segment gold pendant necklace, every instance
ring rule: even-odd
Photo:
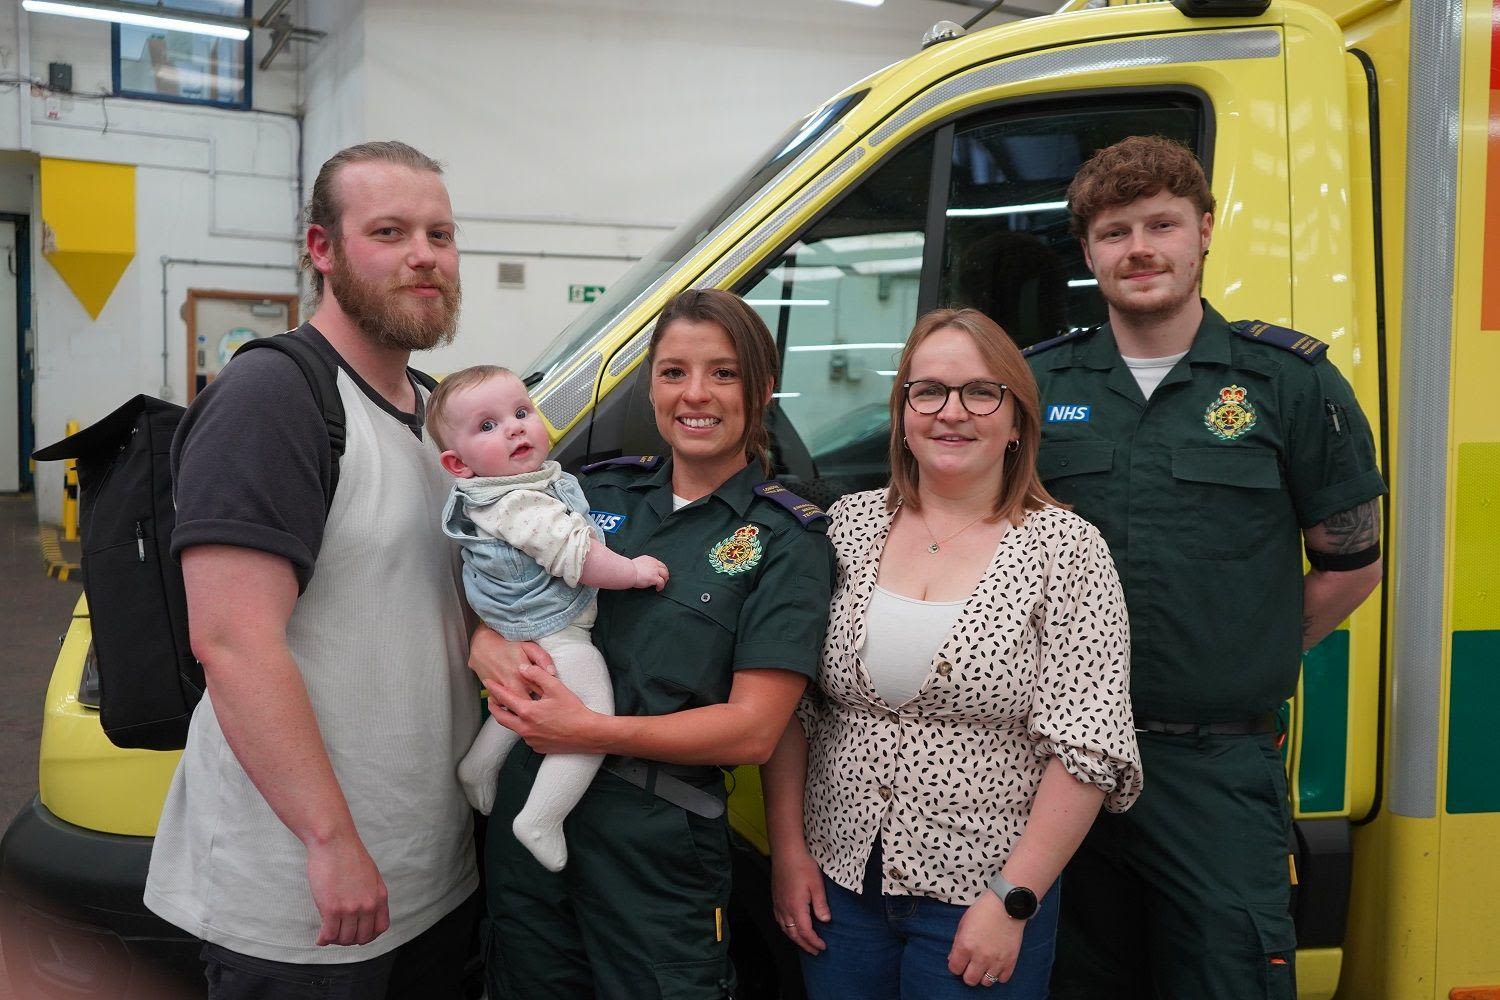
[[[915,511],[929,536],[931,542],[928,548],[929,553],[939,553],[941,545],[952,540],[966,531],[984,517],[984,512],[973,519],[957,530],[940,539],[935,536],[920,509]]]

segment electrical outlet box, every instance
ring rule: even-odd
[[[72,92],[72,67],[70,63],[50,62],[48,66],[48,86],[52,91]]]

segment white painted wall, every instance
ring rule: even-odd
[[[20,12],[17,0],[0,0],[0,74],[44,77],[49,60],[72,63],[76,96],[52,99],[24,88],[0,92],[0,150],[21,151],[20,160],[0,158],[0,201],[34,213],[35,154],[137,164],[137,255],[98,320],[91,320],[35,246],[34,275],[38,346],[37,438],[55,439],[67,418],[89,423],[138,391],[185,397],[185,329],[177,311],[189,287],[281,292],[298,288],[293,272],[174,264],[167,277],[165,386],[162,363],[162,256],[285,266],[295,261],[297,142],[293,111],[305,108],[301,161],[305,195],[322,160],[341,147],[365,139],[400,137],[443,161],[461,227],[465,308],[457,343],[418,362],[439,374],[479,360],[525,365],[584,307],[566,301],[569,283],[606,285],[752,163],[792,122],[847,85],[918,50],[922,32],[938,19],[964,19],[974,8],[939,0],[891,0],[876,10],[825,0],[300,0],[289,8],[296,23],[330,32],[321,44],[289,46],[269,72],[254,71],[252,113],[89,96],[110,89],[108,26]],[[57,469],[37,470],[42,516],[54,517],[61,490]],[[495,270],[502,259],[526,263],[524,290],[498,289]],[[584,261],[559,253],[624,258]]]
[[[283,53],[269,72],[253,72],[253,111],[236,111],[111,97],[110,32],[108,25],[55,16],[22,14],[16,0],[0,0],[0,73],[45,81],[48,61],[72,64],[74,95],[54,95],[24,87],[0,94],[0,146],[11,152],[0,154],[0,209],[32,215],[36,375],[33,418],[39,445],[59,439],[68,419],[87,425],[139,392],[183,400],[186,392],[186,329],[179,311],[189,287],[271,292],[295,291],[297,124],[293,117],[302,81],[297,51]],[[92,319],[41,252],[40,205],[35,183],[37,155],[136,165],[136,254],[97,319]],[[55,462],[37,466],[38,509],[42,519],[56,520],[60,506],[61,470]],[[162,297],[162,257],[277,265],[280,269],[175,264],[168,268],[166,310]],[[167,320],[165,378],[162,357],[164,312]]]

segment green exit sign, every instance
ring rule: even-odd
[[[568,290],[568,303],[593,303],[602,296],[606,290],[605,286],[595,285],[570,284]]]

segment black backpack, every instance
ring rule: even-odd
[[[37,460],[77,459],[83,580],[91,620],[93,653],[98,674],[100,722],[107,737],[117,747],[159,750],[182,749],[192,713],[204,690],[204,673],[191,650],[183,576],[169,549],[176,518],[169,456],[173,437],[186,408],[140,394],[95,424],[32,455]],[[298,363],[328,427],[331,467],[325,510],[331,505],[345,443],[345,419],[334,367],[321,351],[306,341],[283,335],[246,342],[235,354],[258,348],[276,349]],[[414,370],[411,376],[430,390],[436,382]]]

